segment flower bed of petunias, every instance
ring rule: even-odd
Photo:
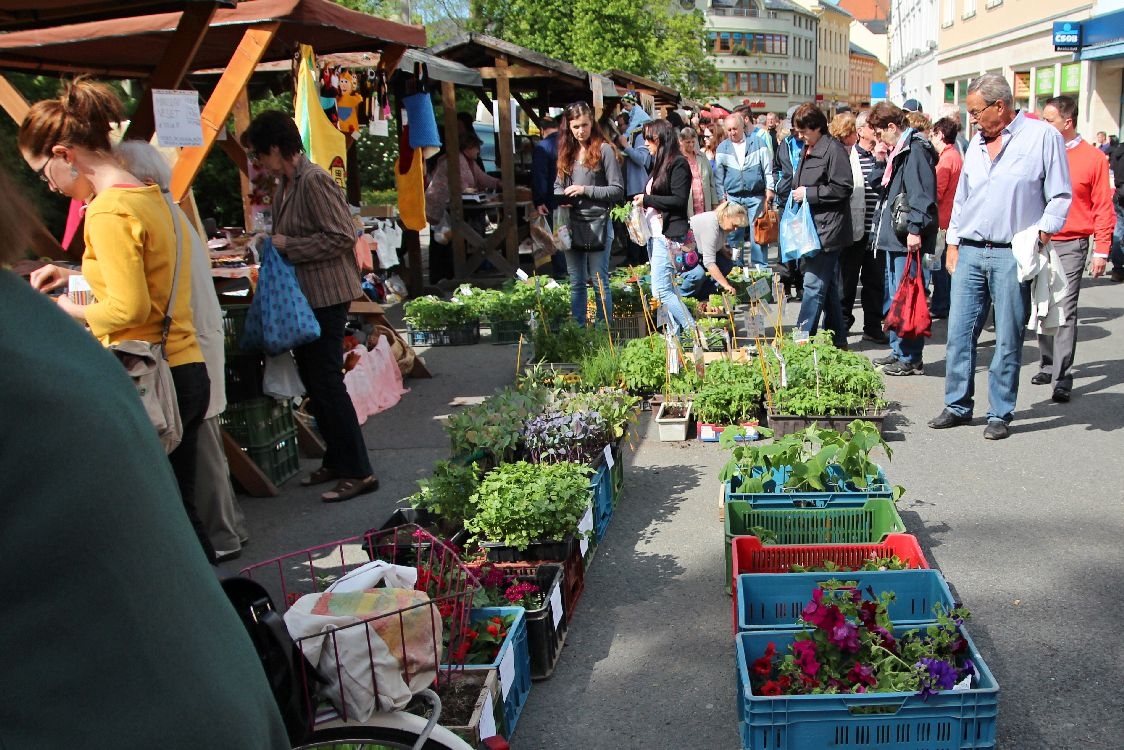
[[[934,607],[934,623],[926,627],[907,631],[895,637],[887,608],[894,595],[886,591],[879,599],[853,588],[832,588],[826,585],[814,591],[812,600],[802,611],[801,622],[810,629],[799,632],[785,653],[779,653],[771,641],[764,655],[752,662],[750,671],[753,693],[764,696],[882,692],[915,692],[924,696],[951,689],[974,672],[967,642],[959,628],[970,614],[961,606],[945,612],[939,604]]]

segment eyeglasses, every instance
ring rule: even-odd
[[[44,173],[47,167],[55,157],[55,154],[51,154],[49,157],[39,169],[35,171],[36,176],[45,183],[50,184],[50,178]]]
[[[968,113],[971,118],[978,120],[979,117],[983,112],[999,103],[1000,100],[996,100],[986,105],[984,108],[976,110],[968,110]]]

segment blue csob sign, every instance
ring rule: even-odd
[[[1053,42],[1055,51],[1076,51],[1081,49],[1082,43],[1082,25],[1078,22],[1061,21],[1053,23]]]

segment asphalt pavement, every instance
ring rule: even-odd
[[[1124,699],[1119,680],[1124,670],[1123,586],[1124,488],[1114,458],[1124,447],[1119,429],[1124,423],[1124,284],[1084,279],[1072,403],[1052,403],[1049,386],[1032,386],[1039,351],[1032,335],[1026,339],[1017,408],[1009,440],[984,441],[987,372],[994,334],[983,333],[976,375],[977,417],[971,425],[936,432],[924,424],[943,408],[945,321],[937,321],[925,351],[925,375],[887,379],[887,397],[892,403],[887,429],[894,458],[885,464],[889,480],[908,489],[898,507],[909,532],[916,534],[931,565],[944,573],[955,594],[972,612],[969,631],[1001,687],[997,746],[1003,750],[1120,749],[1124,744]],[[550,680],[535,682],[511,745],[517,750],[738,748],[731,600],[723,591],[723,529],[717,513],[722,449],[713,444],[659,442],[648,411],[635,424],[626,454],[625,493],[593,562],[557,668]],[[515,377],[516,347],[482,345],[422,350],[434,378],[406,381],[410,391],[396,407],[369,419],[363,428],[382,487],[377,493],[338,505],[322,504],[318,492],[288,481],[277,498],[241,498],[252,539],[240,560],[223,565],[228,569],[376,527],[449,450],[439,417],[456,409],[455,399],[486,396]],[[886,349],[851,336],[851,349],[879,357]],[[790,306],[784,320],[791,326],[797,310]],[[305,473],[318,464],[304,460]]]

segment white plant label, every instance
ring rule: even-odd
[[[578,527],[580,552],[583,558],[589,548],[588,533],[593,531],[593,507],[591,505],[579,523]]]
[[[514,651],[514,634],[510,634],[506,644],[504,656],[502,658],[499,667],[499,673],[501,685],[501,696],[505,703],[510,690],[515,678]]]
[[[494,707],[491,691],[486,695],[480,723],[480,738],[483,739],[494,736],[498,734],[495,722]]]
[[[564,612],[563,607],[563,603],[561,589],[561,585],[554,587],[550,596],[550,605],[552,613],[553,623],[556,631],[558,627]]]
[[[605,459],[606,464],[608,469],[611,470],[615,467],[615,461],[612,454],[612,446],[608,444],[604,446],[603,452]]]
[[[530,278],[526,272],[521,269],[518,269],[515,274],[517,278],[521,281],[526,282]]]

